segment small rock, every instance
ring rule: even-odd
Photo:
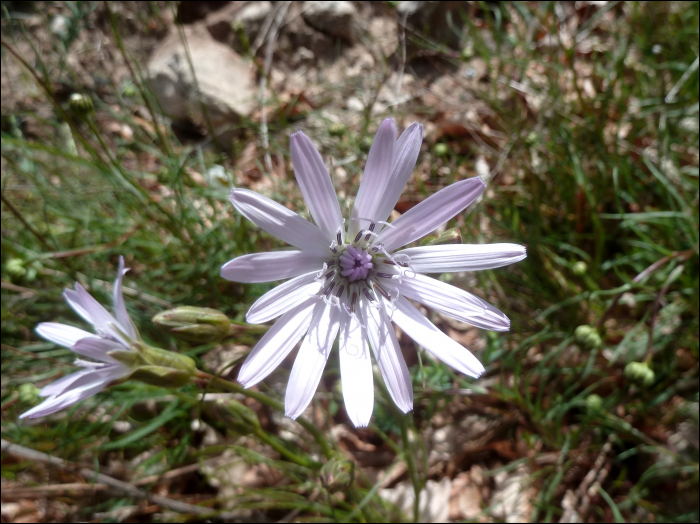
[[[239,52],[248,51],[243,46],[237,31],[242,30],[251,45],[256,38],[266,19],[273,9],[272,3],[267,1],[254,1],[249,3],[233,2],[227,7],[208,16],[205,22],[207,29],[214,39],[232,47]]]
[[[357,112],[362,112],[365,108],[364,104],[361,100],[356,97],[351,97],[347,99],[346,104],[347,109]]]
[[[401,1],[396,8],[400,20],[405,18],[407,25],[417,31],[424,34],[431,39],[445,44],[455,49],[459,49],[460,41],[460,35],[453,30],[460,29],[463,24],[462,18],[456,10],[464,8],[463,2],[451,1]],[[452,27],[448,26],[447,19],[451,13]]]
[[[151,86],[166,115],[175,120],[183,121],[195,119],[202,123],[207,123],[202,113],[201,104],[206,107],[209,119],[215,129],[250,115],[256,106],[255,97],[256,93],[251,66],[244,61],[230,48],[214,40],[203,26],[185,26],[184,32],[188,45],[192,64],[191,68],[179,32],[174,32],[163,41],[153,54],[148,64],[148,73]],[[197,83],[191,72],[193,68],[195,72]]]
[[[446,522],[449,515],[451,487],[452,481],[448,478],[443,478],[438,482],[429,479],[420,494],[419,507],[419,522],[431,523],[436,522]],[[403,482],[390,489],[379,489],[379,496],[393,504],[412,520],[415,494],[412,484],[408,482]]]
[[[357,11],[350,1],[307,1],[304,5],[304,9],[302,15],[305,21],[312,27],[317,30],[352,43],[356,37],[356,22]]]
[[[462,472],[455,477],[452,482],[451,487],[449,503],[449,516],[450,520],[473,520],[477,518],[482,511],[481,507],[483,502],[480,487],[473,482],[470,477],[470,473],[466,472]]]
[[[513,473],[501,472],[495,476],[495,487],[492,499],[492,515],[499,519],[503,519],[506,523],[525,522],[529,522],[533,509],[531,501],[535,499],[536,494],[530,484],[529,473],[526,467],[521,465]]]

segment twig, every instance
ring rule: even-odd
[[[265,167],[268,173],[272,173],[272,164],[270,155],[268,150],[269,146],[268,132],[266,116],[266,99],[267,79],[269,75],[272,64],[272,58],[277,37],[280,26],[285,17],[291,1],[285,1],[279,8],[272,24],[267,39],[263,72],[260,79],[259,90],[259,94],[261,109],[261,125],[260,129],[261,137],[261,144],[264,154]]]
[[[0,194],[0,198],[10,211],[27,229],[31,233],[32,233],[48,251],[54,251],[54,248],[46,241],[42,235],[38,232],[27,222],[19,211],[15,207],[5,196],[4,194]]]
[[[646,352],[643,360],[646,364],[651,360],[653,345],[653,331],[661,300],[662,300],[668,289],[675,279],[673,274],[677,271],[683,272],[684,267],[682,264],[673,271],[671,273],[662,287],[659,293],[658,293],[654,302],[652,312],[648,322],[649,330],[648,342]]]
[[[406,44],[405,27],[407,20],[408,14],[407,10],[401,17],[399,24],[401,28],[399,35],[399,39],[401,51],[401,60],[398,72],[397,79],[396,92],[396,96],[399,97],[401,90],[405,67],[406,59]]]
[[[80,475],[96,483],[105,485],[137,499],[144,499],[176,512],[203,515],[211,515],[216,512],[209,508],[198,506],[149,493],[132,485],[101,473],[97,473],[90,469],[73,464],[57,457],[6,441],[5,439],[0,439],[2,452],[24,459],[52,465],[63,470],[77,470]]]
[[[694,252],[694,249],[690,249],[685,251],[672,253],[669,255],[660,259],[652,264],[636,276],[631,282],[635,284],[640,282],[663,265],[676,258],[680,258],[682,262],[688,260]],[[596,324],[596,328],[599,330],[602,328],[605,321],[619,301],[623,293],[618,293]]]

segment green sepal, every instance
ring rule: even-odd
[[[424,238],[420,241],[420,246],[427,246],[447,244],[461,244],[462,242],[461,232],[459,228],[452,228],[438,235],[431,235]]]

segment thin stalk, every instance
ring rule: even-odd
[[[413,513],[414,522],[419,522],[419,509],[420,495],[422,488],[422,484],[419,478],[417,464],[413,453],[411,444],[408,433],[408,425],[407,421],[408,415],[402,414],[397,417],[400,425],[402,442],[404,450],[404,455],[407,463],[409,474],[414,490],[414,496],[415,494]]]
[[[277,411],[284,412],[284,407],[283,403],[273,399],[262,393],[250,390],[237,383],[226,380],[198,370],[195,374],[196,377],[208,380],[211,385],[218,387],[231,392],[240,393],[261,403]],[[321,448],[323,453],[326,458],[332,458],[335,454],[328,441],[320,430],[315,426],[304,418],[301,417],[296,420],[314,439]]]

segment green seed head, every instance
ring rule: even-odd
[[[643,362],[630,362],[625,368],[625,377],[630,381],[646,388],[652,386],[655,381],[655,374],[648,364]]]
[[[588,268],[586,263],[582,261],[577,261],[572,267],[572,271],[574,275],[578,276],[582,276],[586,274]]]
[[[589,350],[601,348],[602,341],[596,329],[588,325],[581,325],[576,328],[574,335],[575,342],[581,347]]]

